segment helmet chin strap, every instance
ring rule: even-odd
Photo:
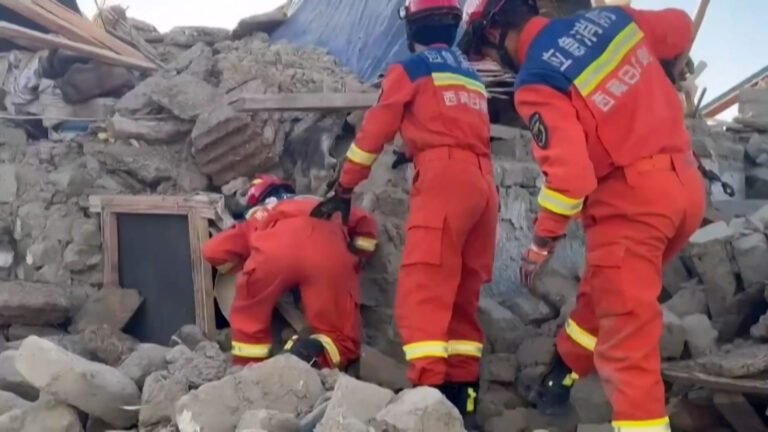
[[[509,53],[506,46],[506,41],[508,37],[510,30],[508,28],[503,30],[500,34],[496,47],[499,58],[503,66],[507,68],[511,71],[515,73],[519,73],[519,67],[517,63]]]

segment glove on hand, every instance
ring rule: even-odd
[[[352,190],[337,186],[333,194],[321,202],[314,208],[310,214],[311,217],[326,220],[330,220],[335,213],[340,212],[344,225],[348,225],[351,211],[351,200]]]
[[[557,239],[535,238],[532,243],[523,254],[522,261],[519,270],[519,277],[522,285],[529,289],[533,288],[533,283],[535,276],[540,269],[549,258],[556,245]]]

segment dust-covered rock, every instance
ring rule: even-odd
[[[139,307],[143,299],[137,290],[121,288],[104,287],[98,291],[95,295],[90,297],[75,316],[72,323],[69,328],[70,333],[78,333],[83,331],[90,327],[106,325],[116,330],[121,330]]]
[[[168,144],[180,141],[187,137],[192,130],[193,126],[191,122],[183,120],[165,119],[160,120],[148,119],[135,119],[123,116],[119,114],[116,114],[108,121],[107,126],[111,137],[118,139],[137,139],[149,143],[155,143]]]
[[[166,356],[170,350],[170,348],[159,345],[148,343],[143,343],[138,345],[134,351],[120,364],[118,370],[135,382],[139,388],[143,387],[146,378],[153,373],[165,369],[167,365]]]
[[[191,120],[195,119],[208,107],[216,101],[220,94],[216,89],[202,80],[186,74],[182,74],[174,77],[164,78],[156,84],[154,90],[151,95],[152,100],[159,105],[172,112],[175,116],[185,120]]]
[[[498,353],[485,356],[484,360],[485,364],[484,366],[486,379],[493,382],[504,383],[512,383],[515,381],[517,368],[517,359],[515,355],[511,354]]]
[[[411,432],[429,432],[433,431],[460,432],[464,431],[463,421],[457,409],[436,389],[429,387],[419,387],[401,392],[389,405],[376,416],[375,420],[381,424]]]
[[[13,393],[27,400],[32,401],[38,400],[39,390],[28,381],[16,368],[16,359],[18,355],[18,351],[14,350],[8,350],[0,353],[0,390]]]
[[[0,390],[0,416],[17,409],[23,409],[31,405],[33,403],[26,400],[13,393],[5,391]]]
[[[606,396],[599,378],[596,374],[577,380],[572,390],[570,400],[582,423],[596,423],[609,422],[611,419],[612,411],[610,403]]]
[[[289,414],[279,412],[272,410],[260,409],[258,410],[251,410],[244,413],[238,423],[236,432],[251,432],[255,431],[282,432],[300,432],[300,423],[296,418]],[[339,431],[342,429],[334,429],[334,431]]]
[[[199,43],[203,43],[211,45],[221,42],[229,38],[230,34],[229,30],[222,28],[195,26],[182,26],[172,28],[169,32],[165,34],[164,39],[166,44],[182,46],[183,47],[191,47]]]
[[[66,290],[56,285],[34,283],[18,281],[6,282],[0,281],[0,325],[20,324],[33,325],[43,325],[60,324],[69,317],[71,304]]]
[[[17,409],[0,416],[0,430],[11,432],[81,432],[83,431],[77,411],[69,406],[47,398],[21,409]]]
[[[182,378],[174,376],[165,371],[158,371],[149,375],[146,379],[143,389],[141,399],[141,409],[139,413],[139,426],[145,428],[154,425],[170,423],[174,420],[175,405],[181,398],[189,392],[189,387],[186,381]]]
[[[166,359],[169,363],[168,368],[169,372],[185,380],[194,388],[200,387],[204,384],[220,379],[225,375],[229,366],[230,362],[226,355],[221,351],[216,343],[207,341],[198,344],[194,351],[190,351],[187,347],[181,345],[176,347],[167,354]]]
[[[768,281],[768,246],[768,241],[764,233],[754,233],[734,239],[732,243],[734,256],[744,285],[748,287],[754,284],[759,284]]]
[[[84,348],[96,359],[110,366],[116,367],[131,353],[132,353],[138,344],[136,339],[111,327],[104,325],[88,327],[83,332],[76,336]]]
[[[169,345],[173,347],[179,344],[183,344],[190,350],[194,350],[200,343],[208,341],[199,327],[193,324],[189,324],[181,327],[171,338]]]
[[[25,339],[30,336],[49,337],[59,337],[63,336],[67,333],[58,327],[38,326],[34,326],[14,324],[8,327],[6,334],[8,341],[17,341]]]
[[[348,419],[357,420],[364,423],[376,416],[394,397],[394,393],[390,390],[357,380],[343,374],[338,380],[334,389],[325,415],[315,430],[319,432],[332,432],[341,429],[343,422]]]
[[[733,234],[725,222],[721,221],[707,226],[698,230],[690,239],[690,254],[697,271],[703,283],[709,309],[713,317],[718,317],[724,314],[726,306],[733,298],[736,293],[737,286],[735,276],[736,271],[732,266],[729,251],[729,243]]]
[[[502,415],[489,420],[484,427],[487,432],[525,432],[529,430],[528,428],[527,413],[525,409],[520,408],[520,409],[509,410],[505,411]]]
[[[31,336],[23,342],[15,359],[16,367],[23,377],[38,389],[87,413],[101,418],[118,427],[126,427],[134,424],[137,419],[137,412],[125,409],[121,407],[138,405],[140,401],[140,394],[135,384],[117,370],[79,357],[66,351],[50,342],[37,337]]]
[[[718,333],[713,327],[708,317],[703,314],[693,314],[682,319],[682,324],[685,329],[686,335],[686,342],[692,357],[697,358],[703,357],[709,355],[717,350],[717,341]]]
[[[663,320],[663,331],[660,344],[660,349],[662,358],[667,359],[677,359],[681,357],[685,346],[686,336],[686,331],[681,320],[669,310],[662,308]]]
[[[554,339],[550,337],[534,337],[524,340],[517,351],[517,359],[521,369],[538,366],[549,365],[553,358],[555,351]]]
[[[699,314],[704,314],[708,313],[707,301],[703,286],[695,282],[691,284],[685,284],[674,294],[672,298],[665,302],[662,306],[680,318],[684,318],[690,315]]]

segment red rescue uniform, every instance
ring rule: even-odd
[[[236,284],[236,291],[230,316],[233,362],[238,365],[261,361],[269,357],[272,344],[270,326],[275,305],[285,293],[298,286],[307,323],[326,350],[322,367],[342,368],[359,357],[361,324],[358,311],[359,301],[360,258],[372,253],[376,245],[376,223],[372,216],[358,209],[353,209],[349,226],[346,230],[338,220],[326,221],[308,217],[319,201],[316,197],[295,197],[271,206],[267,205],[254,208],[246,221],[215,236],[204,245],[203,253],[206,260],[221,271],[228,272],[242,269]],[[358,254],[354,254],[348,249],[349,235]]]
[[[535,235],[552,238],[563,235],[569,220],[580,213],[586,233],[586,267],[575,309],[557,339],[557,348],[566,363],[581,377],[597,369],[612,405],[615,429],[623,431],[669,431],[660,370],[659,342],[662,332],[662,315],[657,301],[662,285],[662,264],[678,253],[702,221],[705,204],[705,187],[694,160],[680,100],[659,62],[680,56],[692,43],[692,21],[682,10],[644,11],[619,7],[598,8],[563,19],[533,18],[522,31],[518,47],[518,61],[522,66],[516,83],[515,106],[535,137],[534,155],[546,178],[538,199],[540,210],[535,226]]]
[[[353,188],[367,177],[373,164],[385,145],[393,140],[398,130],[405,142],[407,154],[413,158],[416,170],[411,191],[410,211],[406,224],[406,237],[398,283],[395,312],[398,329],[404,344],[405,355],[410,364],[409,379],[416,385],[439,385],[445,382],[470,383],[478,380],[483,337],[477,318],[477,311],[481,286],[491,280],[495,245],[498,202],[490,156],[490,128],[485,87],[462,53],[446,46],[434,46],[388,68],[378,104],[368,111],[354,144],[350,147],[339,183],[343,188]]]

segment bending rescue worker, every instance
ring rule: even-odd
[[[294,189],[289,184],[271,175],[261,175],[254,180],[247,196],[248,213],[245,221],[215,236],[204,245],[203,253],[206,260],[223,273],[240,271],[236,284],[236,291],[230,314],[233,363],[241,365],[264,360],[272,354],[271,323],[273,311],[282,295],[298,286],[306,320],[313,333],[306,337],[298,337],[286,346],[286,350],[318,368],[344,368],[360,356],[359,280],[362,264],[375,249],[377,226],[372,216],[358,209],[352,209],[348,227],[337,221],[319,220],[308,216],[319,200],[314,196],[295,196]]]
[[[580,214],[586,234],[586,266],[575,309],[557,339],[557,356],[537,395],[539,408],[551,414],[566,406],[573,381],[597,370],[613,409],[615,431],[670,431],[660,366],[661,311],[657,301],[662,285],[662,265],[678,253],[702,221],[705,204],[705,188],[692,153],[691,140],[684,124],[683,107],[661,64],[685,54],[693,40],[692,21],[683,10],[642,11],[626,7],[595,8],[563,19],[540,18],[535,0],[484,0],[469,17],[468,31],[461,45],[469,56],[486,56],[517,73],[514,105],[534,136],[534,155],[546,179],[537,201],[541,209],[535,223],[534,240],[525,254],[520,280],[530,286],[537,270],[552,252],[570,220]]]
[[[315,211],[322,217],[346,207],[356,186],[368,177],[371,167],[387,143],[391,142],[399,131],[406,145],[406,157],[412,159],[415,167],[405,241],[395,303],[396,322],[410,366],[408,376],[413,385],[435,386],[458,408],[471,429],[474,419],[483,336],[477,317],[480,287],[491,280],[495,245],[498,203],[490,156],[490,129],[486,89],[464,55],[453,47],[463,14],[457,0],[412,0],[399,12],[406,25],[409,47],[414,55],[390,67],[386,73],[378,103],[368,111],[354,143],[349,150],[334,194]]]

